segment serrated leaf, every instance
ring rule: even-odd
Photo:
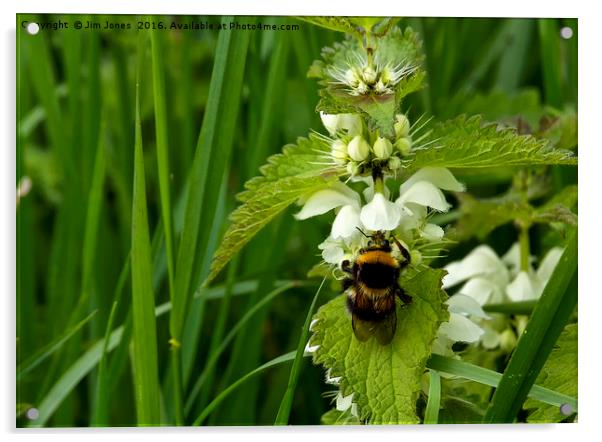
[[[321,425],[360,425],[361,423],[358,418],[352,415],[348,410],[344,412],[336,409],[331,409],[322,415],[321,420]]]
[[[572,152],[553,148],[548,140],[538,139],[530,135],[519,135],[514,128],[502,127],[496,124],[484,122],[480,116],[467,117],[463,115],[452,120],[435,125],[423,142],[432,144],[427,147],[415,149],[411,156],[406,160],[404,165],[412,171],[423,167],[476,168],[499,166],[528,166],[548,164],[571,165],[577,165],[577,158]]]
[[[394,93],[390,93],[378,95],[371,92],[365,95],[351,95],[346,85],[338,84],[329,74],[330,69],[347,70],[350,63],[354,64],[358,60],[367,60],[366,50],[357,39],[348,38],[344,41],[323,49],[322,54],[323,60],[315,61],[308,73],[309,77],[318,78],[323,87],[320,91],[320,101],[316,109],[329,114],[348,113],[361,113],[369,118],[371,128],[380,130],[382,136],[390,136],[394,134],[393,128],[394,116],[402,99],[409,94],[423,87],[425,74],[421,67],[423,59],[422,44],[417,34],[409,28],[404,31],[397,27],[393,27],[383,36],[374,40],[373,46],[374,59],[380,59],[382,65],[388,64],[393,67],[412,66],[413,70],[401,79],[394,87]]]
[[[267,224],[290,205],[300,198],[328,186],[338,180],[344,169],[323,166],[325,160],[322,156],[325,141],[310,135],[310,139],[300,138],[297,145],[287,145],[282,153],[270,157],[267,164],[260,169],[264,176],[254,178],[245,183],[246,190],[237,197],[244,203],[230,214],[230,225],[219,248],[214,256],[210,273],[204,284],[208,284],[239,251]]]
[[[549,389],[577,398],[578,389],[577,376],[577,366],[578,354],[577,356],[578,331],[577,324],[568,324],[559,337],[555,347],[552,351],[537,379],[537,384]],[[533,399],[528,399],[524,404],[524,409],[536,409],[528,416],[527,421],[533,423],[537,422],[542,423],[560,422],[568,417],[560,413],[559,407],[548,405]]]
[[[421,387],[421,380],[439,325],[449,317],[444,303],[447,294],[441,289],[442,270],[426,269],[402,284],[405,291],[413,297],[413,302],[406,307],[397,306],[397,329],[391,345],[380,345],[375,338],[364,342],[357,341],[353,333],[350,316],[347,311],[345,295],[340,296],[321,307],[315,316],[316,321],[311,329],[314,333],[309,343],[320,346],[314,354],[314,363],[319,364],[330,370],[330,377],[341,377],[340,386],[343,396],[353,395],[353,401],[357,404],[360,420],[375,424],[406,424],[417,423],[416,404]]]
[[[301,16],[300,19],[318,26],[335,31],[350,34],[360,38],[362,37],[362,33],[350,18],[342,17],[329,17],[307,16]]]

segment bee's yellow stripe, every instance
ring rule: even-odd
[[[392,256],[390,252],[386,252],[379,250],[372,250],[374,251],[369,251],[362,254],[357,258],[356,262],[358,265],[367,264],[381,264],[386,265],[392,267],[398,267],[398,263]]]

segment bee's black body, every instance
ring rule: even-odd
[[[400,261],[393,257],[391,248],[388,241],[384,239],[384,233],[376,232],[371,238],[368,247],[361,249],[353,263],[346,261],[342,263],[342,269],[350,276],[343,281],[343,288],[347,296],[347,302],[348,308],[352,314],[352,323],[355,336],[361,341],[367,341],[373,334],[382,345],[389,344],[394,335],[396,326],[396,298],[400,298],[404,304],[410,303],[411,299],[397,283],[401,271],[409,262],[409,253],[396,241],[404,259]]]

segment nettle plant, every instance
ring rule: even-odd
[[[323,260],[310,270],[310,276],[320,276],[339,285],[341,294],[321,307],[310,322],[311,336],[304,351],[326,369],[326,382],[335,385],[336,406],[322,418],[324,423],[435,423],[440,409],[450,405],[464,393],[480,398],[474,402],[486,409],[485,421],[504,420],[495,415],[496,395],[488,404],[491,386],[497,386],[500,375],[487,370],[463,375],[490,390],[471,389],[462,384],[459,368],[473,367],[489,351],[489,359],[513,352],[528,316],[486,312],[487,305],[537,300],[541,295],[558,262],[570,258],[562,247],[553,247],[536,267],[529,249],[529,229],[535,224],[547,224],[569,238],[568,247],[574,250],[576,187],[569,187],[548,201],[549,181],[546,165],[577,165],[574,153],[556,147],[557,128],[547,127],[534,134],[520,134],[515,128],[485,122],[478,116],[461,116],[441,123],[425,116],[410,121],[403,98],[426,86],[420,38],[412,29],[401,30],[393,19],[349,19],[307,18],[309,22],[347,33],[345,40],[321,51],[323,56],[310,67],[308,75],[317,79],[321,86],[318,108],[326,133],[311,133],[268,159],[259,176],[248,181],[239,197],[241,204],[231,215],[231,224],[214,258],[209,282],[254,235],[292,203],[301,207],[294,217],[300,221],[332,211],[336,212],[329,236],[319,246]],[[466,193],[465,185],[454,176],[453,169],[493,168],[498,166],[515,167],[517,172],[512,187],[502,196],[482,201]],[[489,246],[481,245],[463,259],[437,269],[433,264],[454,244],[475,237],[483,240],[495,227],[511,222],[518,227],[518,243],[501,259]],[[557,392],[538,386],[534,407],[543,416],[556,406],[572,399],[569,391]],[[445,231],[434,219],[452,207],[450,193],[460,202],[458,224]],[[455,292],[450,298],[444,288]],[[440,374],[446,379],[441,389]]]

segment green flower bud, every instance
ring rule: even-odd
[[[414,249],[410,251],[410,260],[411,264],[415,266],[420,264],[422,261],[422,255],[418,250]]]
[[[396,117],[396,121],[394,125],[395,132],[397,138],[403,138],[408,136],[410,128],[410,124],[408,118],[402,114],[397,114]]]
[[[364,67],[362,71],[362,75],[364,82],[370,85],[374,84],[376,82],[377,74],[373,67],[369,65],[365,67]]]
[[[358,86],[357,84],[356,90],[358,95],[364,95],[368,93],[369,89],[367,85],[364,81],[359,81]]]
[[[401,162],[400,158],[396,156],[391,156],[393,157],[390,157],[388,162],[388,166],[390,170],[398,170],[401,166]]]
[[[356,163],[352,161],[351,161],[347,163],[347,167],[346,167],[348,175],[354,176],[358,174],[359,170],[359,165]]]
[[[348,154],[347,151],[347,145],[341,140],[336,139],[331,146],[331,154],[337,163],[342,164],[346,162]]]
[[[368,158],[370,151],[370,146],[364,138],[360,135],[356,135],[350,142],[348,145],[348,153],[351,158],[355,161],[359,162],[364,160]]]
[[[398,151],[404,156],[409,154],[411,149],[412,143],[410,138],[406,137],[402,138],[400,138],[395,142],[395,146]]]
[[[389,90],[382,81],[383,80],[379,80],[374,87],[374,91],[378,94],[384,94],[389,91]]]
[[[387,138],[378,137],[373,146],[373,150],[377,158],[382,159],[386,159],[390,157],[393,150],[392,144]]]
[[[502,350],[509,353],[516,347],[517,341],[516,336],[512,330],[508,328],[501,333],[500,338],[500,346]]]
[[[347,84],[352,87],[356,87],[360,81],[360,77],[357,74],[355,70],[350,68],[345,73],[345,77],[344,77]]]

